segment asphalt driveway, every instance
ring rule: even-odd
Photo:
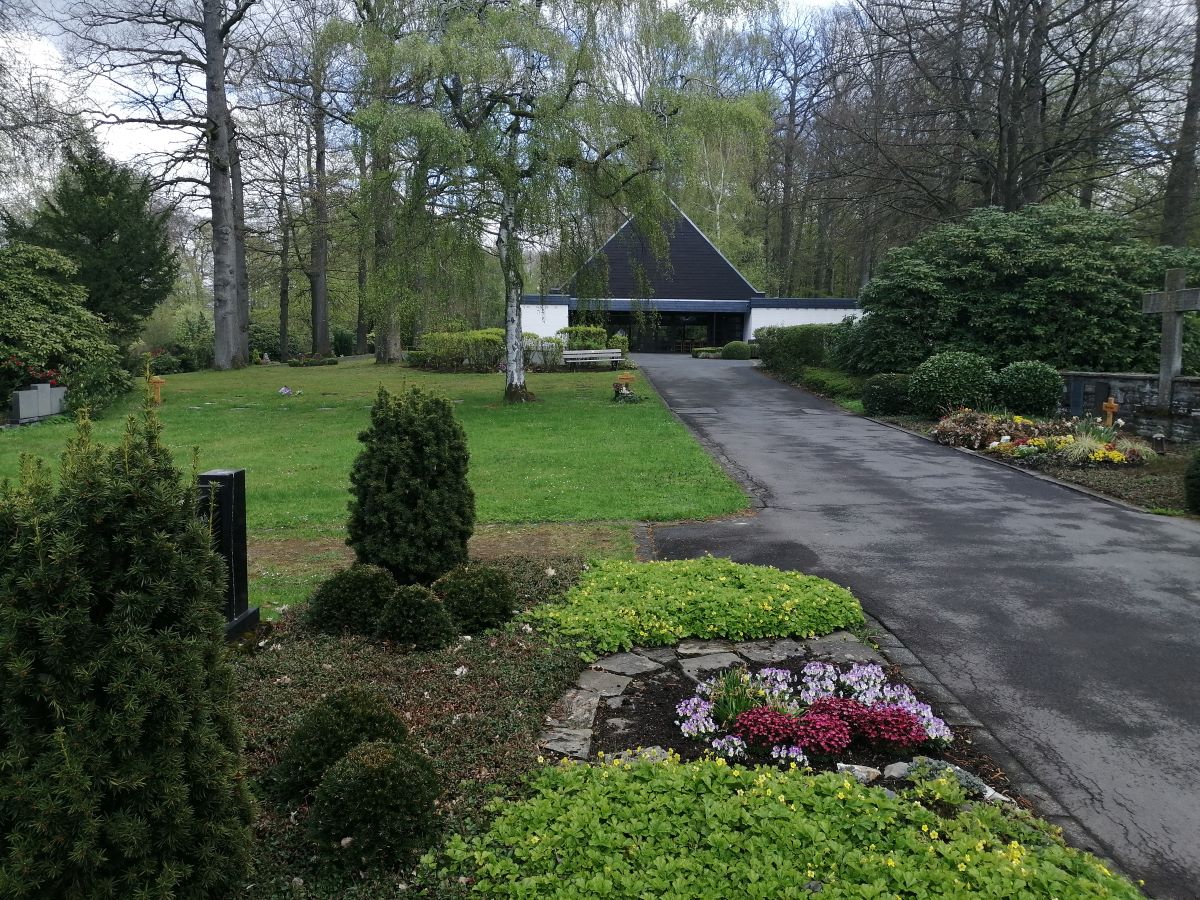
[[[655,528],[654,547],[661,558],[688,558],[708,552],[742,561],[803,570],[830,578],[855,590],[867,610],[891,629],[1087,830],[1097,843],[1156,897],[1200,898],[1200,522],[1160,517],[1119,507],[846,413],[827,401],[772,380],[747,363],[644,354],[636,360],[673,409],[722,460],[751,486],[763,507],[756,517]]]

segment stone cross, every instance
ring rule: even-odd
[[[1148,314],[1160,314],[1162,318],[1159,381],[1159,407],[1170,408],[1173,379],[1181,373],[1182,365],[1183,312],[1200,310],[1200,288],[1186,289],[1186,270],[1177,268],[1167,270],[1163,292],[1150,292],[1143,295],[1143,313]]]
[[[1106,420],[1106,427],[1112,428],[1115,413],[1119,410],[1119,404],[1117,404],[1113,396],[1109,396],[1105,403],[1101,407],[1105,414]]]

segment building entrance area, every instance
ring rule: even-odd
[[[744,339],[744,313],[656,312],[649,311],[636,315],[631,312],[608,311],[603,314],[603,322],[609,334],[622,334],[630,338],[630,350],[637,352],[664,352],[687,353],[698,347],[721,347],[730,341]]]

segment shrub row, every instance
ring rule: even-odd
[[[952,351],[932,356],[916,368],[909,381],[909,395],[912,406],[917,412],[936,415],[958,407],[981,408],[997,402],[1014,412],[1041,415],[1052,414],[1061,397],[1062,381],[1057,371],[1047,364],[1034,361],[1013,362],[996,373],[986,358],[970,353]]]
[[[863,387],[863,379],[836,370],[812,366],[804,366],[796,380],[815,393],[837,400],[851,400],[860,398]]]
[[[784,378],[798,380],[804,367],[824,367],[829,359],[828,348],[831,332],[831,325],[803,325],[797,326],[760,328],[754,332],[763,368]]]
[[[440,371],[490,373],[502,369],[506,355],[503,329],[494,328],[473,331],[453,332],[431,332],[422,336],[419,349],[408,351],[407,362],[414,367]],[[523,363],[527,370],[551,370],[562,366],[563,339],[545,338],[532,333],[524,333],[523,338]]]

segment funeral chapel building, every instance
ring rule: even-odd
[[[677,219],[668,231],[666,256],[658,258],[630,218],[563,288],[544,295],[525,295],[522,305],[523,330],[548,337],[571,325],[602,322],[609,333],[629,336],[631,350],[646,352],[689,352],[696,346],[720,347],[732,340],[751,340],[756,329],[767,326],[834,323],[858,314],[858,300],[851,298],[769,298],[754,288],[677,206]],[[604,297],[592,299],[581,298],[583,284],[590,282],[604,286]]]

